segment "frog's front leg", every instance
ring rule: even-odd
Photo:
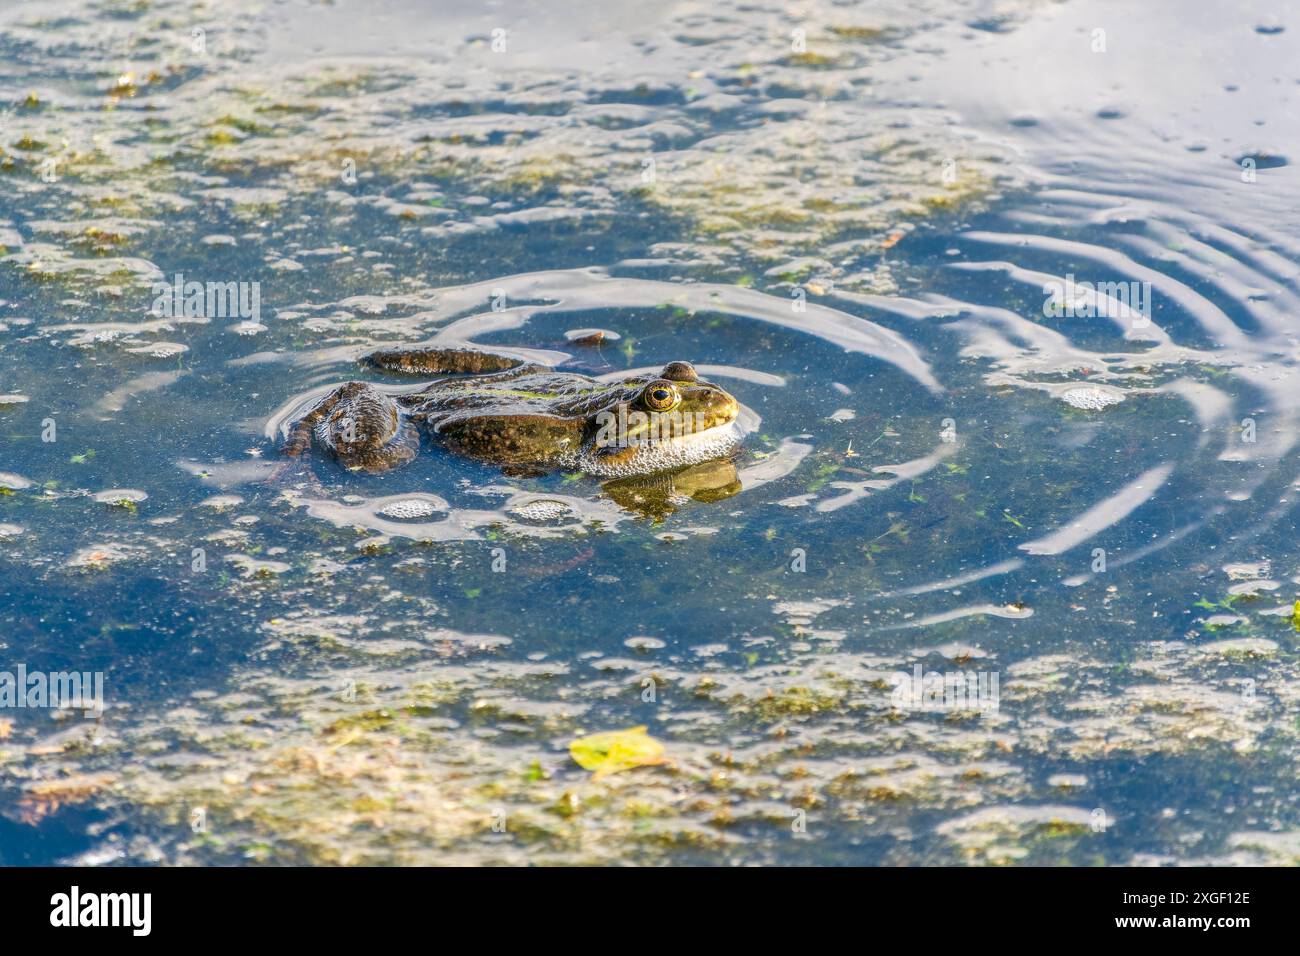
[[[465,347],[414,347],[382,349],[369,353],[360,360],[362,364],[387,372],[419,376],[446,374],[463,374],[482,375],[486,373],[500,373],[492,375],[493,379],[511,378],[543,370],[547,367],[525,361],[517,356]]]
[[[369,383],[354,381],[339,387],[323,399],[290,427],[282,452],[289,457],[301,456],[312,447],[313,441],[327,448],[349,469],[381,472],[408,462],[416,456],[419,445],[418,432],[394,399]]]

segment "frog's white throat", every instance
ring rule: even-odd
[[[733,420],[717,426],[639,444],[631,444],[614,454],[602,454],[602,449],[592,446],[584,450],[576,463],[584,472],[601,477],[624,477],[673,470],[728,456],[736,449],[744,434],[737,422]]]

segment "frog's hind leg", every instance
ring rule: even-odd
[[[391,396],[365,382],[353,381],[337,388],[291,425],[281,452],[288,458],[300,457],[315,444],[326,446],[348,469],[381,472],[410,461],[418,452],[419,442],[417,430]]]
[[[284,457],[295,458],[301,457],[311,449],[314,429],[317,423],[339,403],[344,388],[340,387],[329,394],[296,420],[289,424],[285,439],[280,448],[280,452]]]
[[[467,347],[415,347],[383,349],[369,353],[360,360],[362,364],[387,372],[420,376],[444,374],[463,374],[482,375],[486,373],[501,373],[491,376],[495,379],[515,377],[537,371],[545,370],[545,366],[528,362],[516,356]]]
[[[288,426],[285,438],[280,448],[282,459],[264,482],[269,485],[279,485],[292,473],[299,469],[314,492],[323,493],[320,483],[309,462],[315,426],[339,403],[343,389],[339,388],[329,394]]]

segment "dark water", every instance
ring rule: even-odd
[[[114,863],[1295,863],[1300,677],[1295,648],[1298,235],[1291,116],[1300,82],[1287,8],[1017,2],[590,9],[558,16],[540,5],[500,4],[472,16],[435,4],[270,4],[254,16],[177,4],[15,4],[0,14],[0,589],[0,670],[103,672],[103,716],[19,707],[0,712],[0,861]],[[575,474],[516,479],[429,447],[409,467],[374,477],[319,464],[316,478],[267,483],[290,413],[360,372],[353,361],[373,346],[441,338],[520,349],[570,370],[613,377],[685,358],[740,399],[748,432],[729,497],[711,469],[679,478],[679,497],[649,513],[626,494]],[[258,285],[259,315],[167,316],[151,286],[174,278]],[[662,744],[664,762],[596,776],[569,755],[573,739],[640,725]],[[894,690],[915,669],[996,680],[993,706],[917,710]],[[1106,299],[1051,292],[1066,280],[1117,284]],[[569,346],[566,331],[613,332],[599,348]]]

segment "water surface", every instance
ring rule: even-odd
[[[15,3],[0,9],[0,647],[5,669],[103,671],[107,706],[100,719],[24,708],[0,715],[0,861],[18,863],[1296,863],[1297,657],[1297,333],[1296,35],[1286,7],[1074,2],[710,5],[463,5],[396,3]],[[368,348],[443,338],[508,348],[602,377],[689,359],[743,402],[749,435],[735,463],[741,490],[721,497],[711,472],[682,480],[685,493],[654,510],[580,475],[513,478],[427,447],[409,468],[369,477],[330,466],[270,484],[282,426],[294,410],[351,377]],[[900,709],[895,674],[996,674],[995,711]],[[259,284],[258,316],[165,315],[152,286],[175,278]],[[569,756],[574,738],[639,725],[664,744],[666,763],[596,777]],[[1135,283],[1149,308],[1133,316],[1074,290],[1046,309],[1065,282]],[[612,332],[599,347],[570,345],[569,331]]]

